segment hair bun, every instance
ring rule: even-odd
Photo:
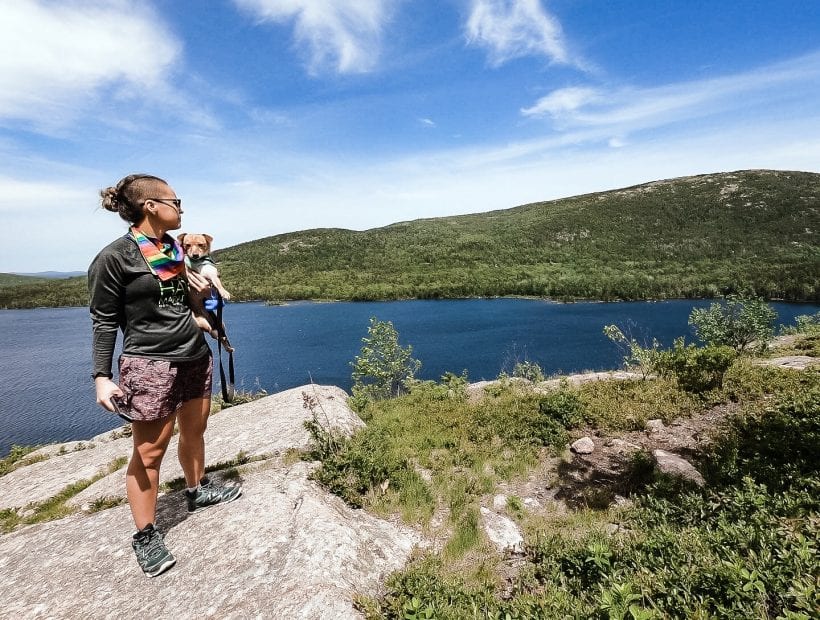
[[[101,201],[101,206],[105,209],[112,212],[119,212],[120,202],[120,198],[119,193],[115,187],[109,187],[100,191]]]

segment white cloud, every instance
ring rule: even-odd
[[[280,23],[295,19],[295,37],[298,43],[308,48],[309,70],[315,73],[331,65],[338,73],[360,73],[372,70],[376,65],[380,51],[382,31],[390,16],[393,0],[233,0],[238,7],[255,15],[259,20]]]
[[[65,124],[82,113],[84,104],[100,95],[106,87],[122,87],[106,95],[121,98],[150,97],[152,92],[167,90],[166,77],[180,55],[180,46],[154,13],[140,4],[121,1],[76,0],[58,3],[39,0],[16,0],[3,3],[0,25],[0,118],[22,119],[57,126]]]
[[[543,116],[547,114],[556,117],[575,112],[578,108],[600,99],[600,93],[597,89],[578,87],[570,87],[556,90],[539,100],[534,106],[520,110],[523,116]]]
[[[496,66],[515,58],[533,55],[544,55],[556,63],[573,64],[558,20],[543,9],[539,0],[472,0],[470,15],[466,25],[466,34],[468,42],[488,49],[491,63]]]
[[[577,129],[596,128],[615,133],[622,137],[632,131],[660,127],[684,121],[718,115],[733,110],[740,115],[756,107],[771,108],[780,102],[817,96],[815,85],[820,79],[820,53],[814,53],[783,62],[777,63],[747,72],[722,77],[643,88],[625,87],[608,91],[598,88],[566,88],[557,90],[538,100],[533,106],[521,110],[522,115],[532,117],[548,116],[561,123],[563,128]]]
[[[418,121],[422,126],[431,128],[436,126],[436,124],[432,119],[426,118],[419,118]]]

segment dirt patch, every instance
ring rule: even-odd
[[[591,454],[578,454],[569,449],[560,457],[551,457],[545,454],[539,466],[524,480],[501,485],[498,492],[521,497],[529,512],[546,515],[565,514],[570,510],[581,508],[605,508],[613,504],[623,504],[635,489],[632,475],[634,455],[639,452],[649,455],[658,449],[675,454],[691,462],[712,440],[715,434],[739,408],[735,403],[717,405],[689,418],[679,418],[667,425],[659,420],[649,420],[646,430],[609,434],[599,430],[584,429],[574,432],[571,442],[581,437],[589,437],[595,446]]]

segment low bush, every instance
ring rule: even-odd
[[[681,389],[696,394],[701,394],[721,387],[724,376],[736,357],[736,352],[729,346],[709,346],[700,348],[693,344],[685,345],[683,338],[675,339],[672,349],[660,351],[653,361],[653,370],[663,376],[674,377]]]
[[[329,434],[317,423],[307,422],[315,444],[307,458],[322,460],[322,466],[313,474],[316,480],[354,506],[390,507],[424,519],[430,511],[409,505],[410,501],[434,503],[433,497],[449,497],[455,487],[461,488],[460,494],[473,498],[489,492],[497,482],[522,472],[535,463],[539,449],[547,445],[562,450],[567,438],[563,419],[579,406],[567,394],[553,397],[560,415],[556,420],[539,410],[543,397],[530,391],[523,391],[512,384],[472,405],[465,399],[463,389],[466,379],[449,374],[440,382],[417,382],[410,393],[397,398],[368,403],[362,415],[368,420],[368,426],[349,439]],[[421,469],[429,471],[433,481],[427,484],[418,476]]]
[[[412,470],[407,460],[397,454],[390,440],[374,430],[368,428],[359,432],[351,439],[338,442],[336,450],[325,457],[320,468],[314,471],[311,476],[333,493],[341,497],[345,502],[354,507],[361,507],[365,505],[365,495],[387,482],[392,490],[399,491],[407,485],[410,478],[418,486],[417,474]]]
[[[529,361],[517,362],[512,371],[512,377],[521,378],[534,382],[539,382],[544,380],[544,374],[542,369],[538,363]]]
[[[743,477],[749,477],[757,483],[765,485],[773,494],[796,490],[815,493],[814,510],[820,510],[820,489],[817,478],[820,451],[820,381],[810,385],[806,382],[805,389],[785,394],[778,403],[759,409],[753,409],[733,418],[726,432],[715,442],[702,462],[712,485],[728,485]]]
[[[820,335],[820,311],[819,311],[812,315],[800,315],[795,318],[795,325],[791,326],[781,326],[781,332],[784,334],[795,334],[816,335]]]
[[[566,428],[572,428],[580,424],[583,420],[583,403],[577,391],[571,389],[564,385],[558,390],[551,392],[547,395],[541,398],[538,404],[540,413],[557,422]]]
[[[751,360],[740,358],[725,373],[721,392],[725,400],[735,402],[755,401],[775,395],[785,395],[792,394],[809,389],[820,381],[820,372],[816,369],[809,369],[798,372],[786,370],[771,366],[754,364]]]
[[[817,456],[820,452],[820,373],[815,370],[795,372],[757,365],[728,346],[695,347],[680,339],[668,350],[640,347],[617,330],[609,330],[614,339],[629,348],[629,358],[654,380],[598,381],[538,394],[526,382],[499,381],[475,404],[465,398],[466,377],[445,376],[441,382],[412,382],[409,395],[365,404],[368,427],[347,440],[313,429],[323,466],[314,475],[351,504],[402,512],[403,518],[426,522],[436,506],[446,508],[448,537],[439,554],[423,554],[389,579],[382,599],[359,598],[359,607],[368,619],[456,619],[629,618],[633,620],[669,618],[768,618],[800,620],[816,617],[820,555],[820,474]],[[647,454],[639,451],[628,465],[623,486],[634,497],[631,509],[606,512],[596,527],[557,527],[557,520],[528,516],[519,498],[511,496],[507,512],[521,521],[528,537],[516,577],[501,588],[497,557],[486,551],[478,506],[503,482],[528,471],[546,448],[563,449],[570,429],[586,424],[604,430],[641,430],[649,418],[669,422],[728,400],[736,412],[698,460],[709,485],[703,489],[658,477]],[[604,533],[603,523],[617,521],[619,534]]]
[[[597,381],[584,384],[579,387],[579,396],[583,405],[584,420],[595,428],[624,431],[642,430],[649,419],[661,419],[667,422],[679,417],[688,417],[701,406],[691,394],[681,391],[674,379],[660,377],[651,381],[634,380],[616,381]]]
[[[720,302],[714,303],[707,309],[694,309],[690,315],[689,321],[702,341],[711,346],[729,346],[741,353],[749,348],[761,353],[766,347],[773,334],[773,322],[778,315],[764,299],[734,295],[730,295]]]

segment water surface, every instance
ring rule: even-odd
[[[236,347],[237,386],[249,390],[264,389],[270,393],[309,383],[332,384],[350,390],[351,362],[359,351],[370,317],[393,321],[403,345],[412,344],[414,356],[422,361],[420,378],[437,379],[447,371],[459,373],[466,369],[471,381],[496,378],[501,371],[510,371],[518,361],[536,361],[547,374],[610,369],[620,366],[622,354],[603,334],[603,326],[614,323],[639,340],[649,342],[653,336],[668,346],[678,335],[692,336],[687,321],[693,307],[707,307],[711,301],[681,301],[609,303],[555,303],[539,299],[490,299],[378,302],[296,303],[274,307],[256,303],[228,305],[224,314],[232,342]],[[0,311],[0,334],[4,350],[0,362],[0,457],[14,444],[27,445],[88,438],[119,426],[120,419],[96,406],[90,371],[91,323],[86,307]],[[774,303],[781,323],[792,323],[795,315],[817,313],[820,305]]]

